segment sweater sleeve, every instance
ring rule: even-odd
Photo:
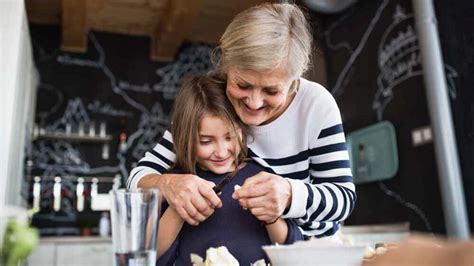
[[[175,265],[175,263],[177,255],[178,250],[179,240],[175,240],[166,252],[162,254],[158,260],[157,260],[155,265],[158,266],[170,266]]]
[[[288,233],[287,238],[284,244],[291,244],[297,241],[300,241],[304,239],[301,231],[299,228],[298,224],[293,220],[295,219],[285,219],[286,222],[288,227]]]
[[[293,193],[296,187],[301,191],[299,194],[305,197],[296,195],[292,198],[292,205],[295,204],[294,209],[289,212],[298,213],[296,221],[300,226],[306,238],[311,236],[322,237],[333,235],[339,228],[339,223],[347,218],[353,210],[356,199],[355,187],[353,183],[349,156],[346,144],[340,113],[333,96],[326,98],[329,107],[324,111],[321,121],[321,130],[318,131],[319,135],[313,137],[313,141],[310,141],[309,156],[309,181],[297,180],[291,180]]]
[[[127,181],[127,188],[137,188],[138,183],[140,179],[146,175],[154,173],[155,174],[161,174],[165,172],[174,164],[176,156],[174,151],[172,138],[171,133],[167,130],[164,134],[162,138],[154,148],[146,153],[144,157],[140,159],[136,167],[132,169],[129,177]]]

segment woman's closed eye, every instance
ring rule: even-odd
[[[278,94],[280,92],[276,89],[268,88],[264,88],[263,91],[268,95],[273,96]]]
[[[250,85],[242,84],[237,84],[238,88],[242,90],[245,90],[250,88],[251,86]]]

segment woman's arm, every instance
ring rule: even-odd
[[[157,242],[157,259],[161,257],[165,253],[175,240],[179,233],[183,225],[184,221],[179,215],[173,208],[167,208],[167,209],[161,218],[160,218],[158,235]]]
[[[297,159],[295,156],[284,159],[271,157],[271,147],[262,147],[269,149],[265,156],[274,158],[270,160],[255,158],[275,171],[278,170],[286,173],[283,175],[262,172],[252,177],[247,178],[240,190],[234,192],[233,198],[238,200],[241,206],[250,210],[261,221],[270,222],[282,215],[283,218],[294,218],[307,237],[311,236],[322,237],[334,234],[339,229],[339,222],[345,220],[353,210],[356,199],[355,187],[353,183],[348,152],[339,111],[333,97],[329,93],[320,95],[311,107],[306,113],[308,119],[301,119],[302,123],[301,131],[308,132],[308,143],[297,149],[305,152],[299,153]],[[277,138],[265,139],[268,143],[275,142],[275,147],[278,148],[278,142],[285,138],[281,136]],[[302,168],[307,163],[307,169]],[[296,136],[298,132],[291,132]]]

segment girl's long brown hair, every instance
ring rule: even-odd
[[[218,116],[231,125],[233,132],[238,138],[238,144],[240,147],[240,153],[236,155],[235,162],[237,168],[247,156],[247,143],[248,127],[240,119],[234,110],[226,95],[226,83],[213,74],[208,75],[194,76],[185,80],[178,91],[172,110],[171,123],[171,130],[176,156],[176,165],[187,173],[196,174],[196,154],[195,149],[199,140],[199,125],[202,119],[205,114],[210,114]],[[237,132],[240,127],[242,134],[241,138]]]

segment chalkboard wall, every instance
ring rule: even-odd
[[[452,102],[452,112],[455,126],[457,141],[457,145],[459,154],[464,186],[466,202],[470,220],[471,235],[474,231],[474,88],[474,31],[471,29],[474,24],[474,1],[468,0],[451,1],[434,1],[436,14],[438,21],[438,26],[442,49],[445,64],[453,67],[456,71],[455,81],[456,87],[456,97]]]
[[[168,125],[168,115],[178,86],[183,76],[193,73],[204,73],[210,68],[209,54],[212,49],[210,45],[196,44],[187,44],[182,47],[174,62],[167,64],[152,62],[149,58],[149,38],[131,37],[121,35],[92,32],[88,34],[88,52],[84,54],[63,53],[59,50],[60,38],[60,29],[56,27],[30,25],[35,60],[41,80],[38,90],[35,122],[38,126],[38,133],[64,133],[69,132],[89,136],[91,125],[96,136],[100,134],[101,123],[106,128],[105,132],[113,138],[109,141],[75,141],[39,138],[28,147],[27,169],[25,176],[27,182],[23,194],[32,202],[33,176],[41,176],[41,211],[34,216],[33,223],[40,227],[42,235],[78,234],[81,227],[96,227],[101,212],[90,210],[91,177],[98,177],[98,193],[105,193],[112,187],[111,178],[119,175],[123,185],[135,162],[143,156],[145,152],[154,146]],[[76,186],[78,177],[85,177],[85,209],[81,212],[76,212]],[[56,175],[62,177],[61,190],[62,198],[60,211],[53,211],[53,179]]]
[[[372,125],[383,120],[389,121],[395,126],[399,158],[399,170],[395,177],[386,181],[363,184],[357,186],[358,199],[355,210],[346,223],[351,224],[410,222],[412,230],[445,234],[445,228],[433,142],[415,147],[412,141],[412,130],[430,125],[418,43],[411,1],[403,0],[382,0],[380,1],[359,1],[352,7],[340,14],[323,17],[324,45],[326,54],[329,89],[336,98],[342,112],[346,133]],[[470,213],[471,229],[474,221],[473,202],[474,151],[473,136],[474,99],[472,88],[474,81],[472,76],[474,43],[473,34],[469,27],[473,25],[473,11],[471,1],[435,1],[439,22],[440,35],[445,59],[445,68],[456,131],[467,202]]]

